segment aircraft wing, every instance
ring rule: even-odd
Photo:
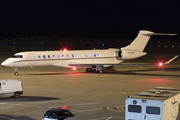
[[[73,63],[75,64],[71,63],[67,65],[72,66],[90,66],[103,65],[101,66],[110,65],[161,65],[159,66],[165,65],[170,63],[179,56],[177,54],[176,56],[172,58],[164,63],[125,63],[113,64],[109,63],[105,64],[107,63],[103,64],[104,63],[100,64],[94,64],[86,63],[88,64],[84,63]]]

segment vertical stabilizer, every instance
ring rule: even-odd
[[[133,42],[129,45],[125,47],[121,48],[122,49],[128,49],[132,50],[143,51],[149,40],[152,35],[175,35],[177,34],[162,33],[155,33],[150,31],[144,30],[140,30],[138,35]]]

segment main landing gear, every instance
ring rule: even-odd
[[[96,67],[96,71],[101,74],[103,73],[103,68],[104,70],[103,66],[97,65]]]
[[[92,72],[92,68],[86,68],[86,72]]]
[[[103,73],[103,70],[98,70],[97,72],[101,74]]]
[[[14,75],[17,76],[19,71],[17,67],[14,67],[14,72],[15,70]]]
[[[86,72],[91,72],[96,70],[96,72],[102,74],[103,73],[103,69],[102,66],[97,65],[96,67],[90,68],[86,68]]]

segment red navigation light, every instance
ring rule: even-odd
[[[67,51],[66,47],[63,51]]]
[[[162,64],[164,63],[160,62],[157,64],[161,67],[164,65]]]
[[[76,67],[73,67],[74,72],[76,69]]]

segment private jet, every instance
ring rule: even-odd
[[[147,53],[143,51],[147,43],[152,35],[175,35],[177,34],[161,33],[155,33],[150,31],[144,30],[140,30],[142,31],[139,31],[138,35],[133,42],[129,45],[125,47],[119,48],[121,49],[115,48],[104,49],[84,50],[74,50],[46,51],[42,51],[22,52],[17,53],[12,57],[7,59],[3,62],[0,64],[3,66],[11,67],[15,69],[14,75],[18,75],[19,69],[18,71],[18,67],[29,67],[33,68],[37,66],[53,66],[64,67],[73,68],[74,70],[77,68],[85,68],[87,72],[93,71],[91,70],[94,69],[101,74],[105,68],[114,65],[136,65],[138,64],[128,63],[121,63],[124,61],[141,57],[147,54]],[[173,60],[178,56],[176,56],[173,58],[164,64],[166,64],[170,63]],[[138,65],[140,64],[139,62]]]

